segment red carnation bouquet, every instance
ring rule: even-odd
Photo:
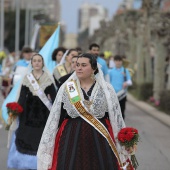
[[[23,109],[21,105],[16,102],[10,102],[12,103],[7,103],[6,108],[7,106],[7,111],[9,116],[8,119],[8,125],[6,126],[6,130],[10,130],[9,129],[12,123],[16,118],[18,116],[23,112]]]
[[[134,128],[130,127],[125,127],[127,128],[123,128],[119,131],[118,135],[118,139],[121,145],[124,146],[125,146],[125,148],[131,155],[132,166],[133,166],[136,170],[139,165],[137,160],[135,156],[135,152],[137,144],[139,141],[139,137],[138,130]]]

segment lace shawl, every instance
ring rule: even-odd
[[[50,86],[53,82],[51,78],[50,78],[46,72],[45,71],[41,77],[40,77],[39,81],[38,85],[39,83],[40,88],[44,91],[46,88],[46,87]],[[23,80],[22,86],[23,85],[29,88],[29,89],[35,97],[36,93],[35,94],[34,89],[27,77],[26,75]]]
[[[47,170],[51,168],[53,156],[54,147],[55,143],[55,138],[58,130],[58,126],[60,117],[61,105],[62,101],[64,103],[64,107],[72,118],[74,118],[78,116],[77,111],[72,107],[67,95],[65,88],[66,83],[72,79],[77,81],[78,88],[81,93],[79,80],[74,72],[67,81],[63,84],[59,90],[52,108],[49,116],[42,136],[37,154],[38,167],[38,170]],[[94,88],[93,89],[90,100],[94,101],[93,102],[92,107],[91,105],[90,112],[98,118],[102,118],[107,110],[109,113],[109,117],[114,134],[117,148],[122,162],[125,162],[127,158],[125,150],[120,145],[116,138],[118,133],[119,132],[121,128],[125,127],[125,124],[121,114],[120,108],[116,93],[115,92],[112,86],[106,82],[105,81],[102,72],[99,68],[99,72],[96,76],[96,84]],[[81,92],[82,102],[84,98]]]

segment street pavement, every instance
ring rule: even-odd
[[[170,127],[164,124],[163,122],[144,111],[129,101],[127,106],[125,122],[127,126],[134,127],[138,129],[140,136],[140,141],[138,144],[138,148],[136,154],[139,163],[139,167],[138,170],[170,170],[170,149],[169,145],[170,141]]]
[[[139,164],[138,170],[170,170],[170,149],[169,145],[170,141],[170,130],[169,121],[170,117],[161,112],[161,113],[143,102],[136,101],[132,96],[128,96],[128,101],[126,111],[126,115],[125,122],[127,126],[138,128],[140,136],[140,140],[136,154]],[[5,131],[4,128],[0,129],[0,170],[7,170],[6,165],[7,157],[7,153],[8,151],[6,147],[7,141],[7,131]],[[162,117],[166,117],[166,121]],[[160,114],[156,116],[155,115],[155,114]]]

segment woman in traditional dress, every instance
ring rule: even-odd
[[[55,49],[52,54],[52,60],[55,61],[56,61],[56,65],[59,64],[63,56],[66,51],[67,50],[63,47],[59,47]]]
[[[78,56],[73,56],[72,59],[71,66],[72,72],[66,75],[61,77],[58,81],[59,83],[58,82],[58,87],[59,89],[61,85],[72,75],[75,70]]]
[[[68,74],[72,73],[73,70],[72,69],[71,65],[72,61],[72,57],[77,56],[78,56],[78,53],[76,49],[69,49],[71,50],[67,50],[63,56],[61,61],[60,62],[55,68],[53,72],[54,77],[57,87],[61,86],[60,85],[59,79],[64,76]]]
[[[104,80],[103,74],[97,63],[96,57],[89,53],[85,53],[78,57],[76,69],[76,72],[72,74],[68,80],[61,86],[58,92],[45,128],[42,136],[37,155],[38,157],[38,170],[116,170],[120,170],[124,165],[124,169],[128,165],[130,170],[134,169],[129,162],[129,166],[126,160],[129,160],[129,155],[125,148],[120,145],[117,139],[117,135],[120,130],[125,127],[125,124],[122,117],[118,100],[115,92],[111,85]]]
[[[10,128],[17,126],[12,130],[15,130],[12,136],[12,140],[10,146],[7,164],[8,168],[23,169],[37,169],[37,156],[36,158],[39,143],[41,138],[42,133],[44,129],[47,119],[49,115],[52,104],[56,96],[56,90],[53,77],[48,74],[48,71],[44,67],[43,57],[39,53],[32,56],[30,69],[30,73],[26,75],[23,79],[19,95],[18,102],[23,108],[23,111],[18,118],[18,122],[14,121]]]

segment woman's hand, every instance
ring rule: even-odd
[[[137,145],[135,145],[137,144],[133,145],[133,147],[125,148],[128,153],[130,154],[134,154],[137,150]]]

